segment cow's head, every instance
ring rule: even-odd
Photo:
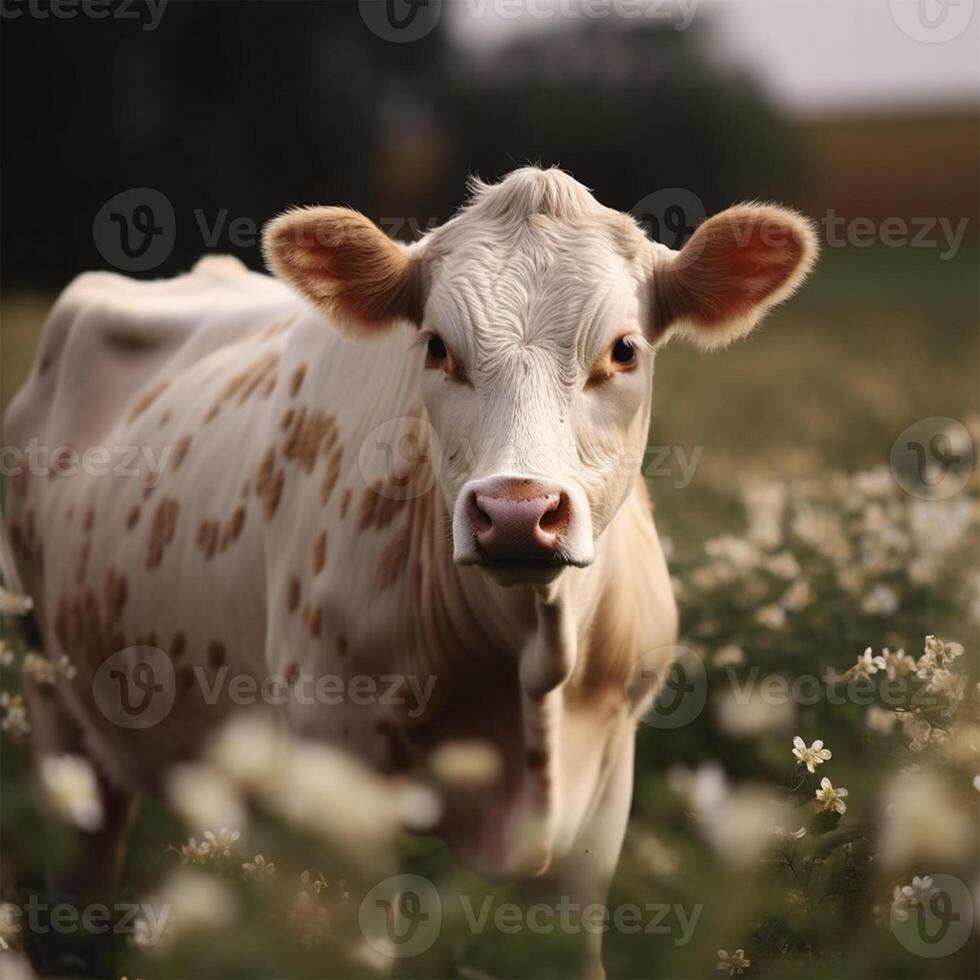
[[[647,436],[655,349],[667,338],[678,334],[704,347],[722,346],[747,333],[768,309],[790,295],[808,273],[817,247],[808,221],[781,207],[751,204],[734,207],[705,221],[679,253],[648,239],[631,216],[602,207],[584,187],[559,170],[518,169],[495,186],[476,184],[471,202],[456,216],[410,247],[392,241],[364,216],[348,209],[316,207],[289,212],[269,223],[264,248],[270,268],[325,310],[342,329],[364,336],[407,320],[419,330],[418,367],[423,400],[442,445],[440,483],[453,519],[454,558],[460,564],[481,564],[504,582],[547,581],[567,565],[586,566],[594,559],[596,541],[630,491],[640,467]]]

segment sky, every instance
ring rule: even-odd
[[[778,101],[798,110],[860,109],[874,106],[978,102],[980,90],[980,0],[450,0],[445,4],[450,29],[460,43],[485,48],[524,32],[555,30],[585,3],[597,18],[618,10],[636,21],[646,17],[670,20],[676,28],[695,20],[709,22],[714,55],[720,60],[753,67]]]

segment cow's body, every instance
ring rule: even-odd
[[[507,870],[505,827],[518,816],[521,785],[529,772],[517,672],[519,654],[538,627],[533,597],[489,583],[477,570],[454,567],[440,491],[417,465],[403,494],[398,472],[433,455],[417,391],[419,364],[405,356],[412,335],[400,329],[365,346],[324,328],[322,318],[276,280],[206,260],[197,271],[170,281],[139,284],[108,273],[83,276],[61,297],[45,332],[35,372],[8,415],[9,444],[109,448],[120,466],[140,446],[140,474],[35,476],[18,482],[8,508],[26,584],[36,597],[45,643],[52,655],[68,654],[78,665],[70,708],[86,734],[86,747],[115,779],[131,789],[151,788],[169,764],[194,754],[225,713],[226,702],[205,706],[207,686],[243,674],[343,678],[324,700],[306,706],[293,697],[280,709],[291,727],[332,740],[388,772],[422,766],[430,749],[443,741],[477,738],[496,746],[505,758],[506,779],[467,813],[451,818],[454,842],[484,870]],[[601,558],[569,580],[580,654],[575,673],[563,689],[554,802],[560,850],[566,851],[611,780],[629,780],[633,723],[623,692],[638,653],[668,648],[675,634],[675,612],[665,566],[641,484],[604,536]],[[171,655],[178,699],[166,719],[146,731],[122,729],[107,720],[91,698],[93,672],[112,653],[135,644],[155,645]],[[362,675],[376,679],[380,703],[354,704],[372,697],[350,679]],[[395,458],[394,472],[369,471],[387,458]],[[380,439],[392,452],[374,452]]]
[[[664,336],[679,334],[710,348],[742,335],[801,282],[814,258],[814,235],[800,216],[769,206],[736,207],[707,221],[679,254],[649,241],[630,217],[600,206],[586,189],[561,172],[524,168],[494,186],[480,186],[460,214],[411,247],[394,244],[360,214],[332,207],[292,211],[270,223],[264,242],[271,269],[302,295],[229,259],[212,258],[175,280],[139,284],[108,273],[83,276],[63,294],[46,328],[34,372],[8,414],[6,440],[12,446],[106,450],[117,464],[133,446],[141,453],[139,475],[85,472],[23,473],[13,479],[7,515],[25,585],[35,595],[44,643],[52,657],[65,653],[79,668],[65,705],[84,738],[35,721],[39,751],[88,751],[116,784],[131,790],[154,788],[169,765],[196,752],[234,704],[202,700],[211,684],[227,696],[235,677],[285,676],[294,693],[275,709],[289,729],[335,742],[385,772],[424,773],[431,750],[443,743],[480,740],[503,760],[499,776],[479,789],[448,795],[440,831],[471,865],[489,874],[558,872],[585,904],[601,898],[619,853],[629,807],[635,718],[670,659],[677,623],[672,591],[638,468],[648,431],[654,356]],[[121,727],[108,721],[93,698],[93,677],[106,660],[131,645],[160,647],[173,671],[177,696],[170,714],[151,727]],[[332,678],[327,697],[308,696],[323,677]],[[601,973],[594,941],[587,972]]]

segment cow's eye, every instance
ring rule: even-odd
[[[431,335],[428,340],[426,345],[427,357],[427,365],[433,366],[442,364],[448,356],[447,348],[441,338],[436,335]]]
[[[617,340],[613,346],[611,354],[613,362],[622,365],[630,365],[635,361],[636,353],[636,348],[629,338],[624,337]]]

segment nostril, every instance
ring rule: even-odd
[[[469,497],[467,509],[470,522],[472,527],[478,533],[485,532],[491,529],[493,523],[491,517],[480,505],[477,495],[474,494]]]
[[[550,500],[547,510],[543,513],[539,521],[539,528],[552,533],[562,532],[567,528],[570,517],[570,505],[568,497],[564,492]]]

